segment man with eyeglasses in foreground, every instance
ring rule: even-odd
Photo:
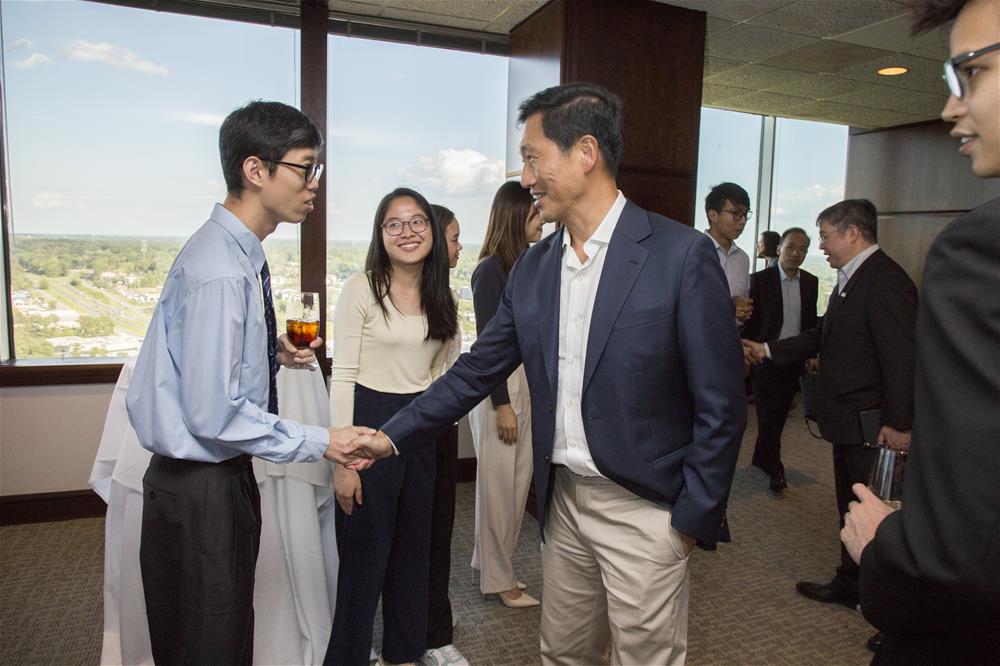
[[[907,462],[902,509],[893,513],[861,483],[853,487],[859,501],[852,502],[841,536],[852,557],[860,563],[860,603],[865,617],[885,634],[873,664],[1000,664],[1000,401],[1000,199],[993,199],[949,225],[933,242],[925,264],[922,305],[917,326],[917,357],[912,451]],[[950,97],[940,117],[955,124],[950,134],[959,140],[959,151],[970,158],[973,172],[983,178],[1000,178],[1000,3],[995,0],[933,0],[917,10],[916,32],[933,29],[954,20],[951,32],[951,58],[945,65]]]
[[[715,247],[721,265],[725,274],[736,312],[736,319],[743,323],[752,314],[752,302],[749,298],[750,276],[750,260],[748,254],[735,244],[735,240],[740,236],[751,217],[749,196],[745,189],[735,183],[723,182],[713,187],[707,196],[705,202],[705,208],[709,226],[705,233],[710,237]]]
[[[877,238],[877,210],[869,200],[851,199],[832,205],[820,213],[817,220],[820,244],[830,266],[838,271],[838,282],[821,322],[796,336],[761,343],[746,339],[742,343],[758,364],[768,358],[776,366],[802,362],[819,354],[819,368],[815,385],[814,407],[820,432],[832,445],[836,502],[842,526],[855,483],[867,483],[879,453],[875,443],[900,451],[907,451],[913,416],[914,338],[917,303],[917,288],[902,268],[878,247]],[[798,582],[795,589],[804,596],[818,602],[842,604],[854,610],[858,604],[858,566],[843,547],[835,576],[828,583]],[[881,410],[881,427],[876,442],[865,442],[860,422],[861,411]]]
[[[365,428],[323,428],[303,425],[277,416],[276,373],[279,365],[311,364],[319,338],[307,349],[297,350],[284,335],[277,337],[269,270],[261,243],[282,222],[300,223],[311,212],[323,167],[316,162],[323,136],[307,116],[292,107],[275,102],[255,101],[231,113],[221,125],[219,144],[228,197],[183,247],[169,272],[140,352],[126,401],[130,419],[142,445],[154,453],[144,478],[140,562],[153,657],[156,664],[250,664],[252,660],[254,575],[260,537],[260,499],[250,460],[254,455],[276,463],[329,460],[362,465],[366,464],[342,453],[358,435],[375,432]]]

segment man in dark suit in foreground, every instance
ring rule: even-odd
[[[923,300],[917,326],[917,360],[912,451],[907,462],[902,508],[892,513],[863,484],[854,487],[860,502],[852,502],[841,536],[854,559],[860,561],[860,605],[865,617],[885,634],[873,664],[1000,664],[1000,410],[1000,199],[995,199],[955,221],[937,236],[928,254],[923,281]],[[918,13],[918,29],[933,29],[957,17],[951,33],[951,96],[941,116],[955,125],[952,131],[978,177],[1000,178],[1000,4],[992,0],[938,0]]]
[[[821,323],[795,337],[761,343],[744,339],[744,344],[758,362],[769,358],[777,365],[796,363],[819,354],[819,370],[816,381],[814,409],[822,436],[833,444],[834,479],[840,527],[852,496],[851,485],[868,481],[877,457],[877,449],[865,445],[858,414],[867,410],[881,410],[881,424],[877,442],[904,452],[908,446],[913,414],[914,335],[917,304],[916,288],[903,269],[877,246],[877,210],[868,200],[845,200],[822,211],[818,218],[820,244],[831,266],[838,270],[838,283]],[[841,562],[833,579],[827,583],[798,582],[796,591],[813,600],[856,608],[858,601],[858,566],[841,546]]]
[[[817,277],[800,268],[808,251],[810,240],[804,229],[793,227],[786,230],[779,238],[777,253],[778,264],[753,274],[750,281],[750,297],[755,305],[752,315],[743,328],[743,337],[759,342],[790,338],[814,327],[817,322],[816,306],[818,291]],[[758,432],[752,463],[770,476],[769,488],[778,493],[788,486],[780,456],[782,431],[795,394],[798,390],[801,364],[776,365],[768,359],[761,364],[751,367],[750,372],[758,424]]]
[[[452,423],[479,402],[523,362],[531,394],[534,480],[543,539],[542,664],[600,664],[610,636],[615,664],[680,664],[685,658],[690,554],[696,542],[708,547],[727,537],[725,510],[746,417],[742,356],[727,284],[710,238],[689,227],[642,209],[622,196],[615,181],[622,140],[622,102],[601,87],[572,83],[545,90],[521,104],[523,174],[520,182],[531,191],[544,222],[560,220],[564,227],[524,252],[512,271],[495,315],[468,354],[463,354],[445,376],[391,420],[363,447],[375,455],[407,455],[408,435]]]

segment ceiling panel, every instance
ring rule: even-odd
[[[940,62],[906,54],[890,54],[864,64],[846,68],[838,72],[838,76],[898,88],[903,88],[936,94],[945,90],[945,85],[942,79],[942,66]],[[877,73],[877,69],[889,66],[904,66],[910,70],[907,74],[900,76],[882,76]]]
[[[737,24],[735,22],[710,16],[706,20],[706,34],[710,35],[727,29],[732,27]]]
[[[454,16],[445,16],[412,10],[386,6],[382,11],[381,17],[395,20],[418,23],[437,25],[470,30],[482,30],[487,26],[487,21]]]
[[[935,95],[922,92],[883,86],[868,86],[869,90],[856,90],[836,96],[833,101],[856,105],[923,115],[935,115],[939,113],[947,100],[947,96],[943,94]]]
[[[849,32],[878,21],[908,12],[905,8],[889,0],[838,0],[826,2],[818,2],[814,0],[799,0],[762,16],[752,19],[748,23],[778,30],[817,37],[828,37]]]
[[[743,62],[721,58],[706,56],[704,66],[704,79],[707,84],[713,75],[727,71],[735,67],[740,67],[746,65]]]
[[[820,101],[799,109],[798,117],[829,122],[835,122],[863,128],[885,127],[916,122],[927,119],[918,115],[864,107],[828,101]]]
[[[706,78],[705,82],[756,90],[770,90],[780,85],[787,84],[801,83],[813,79],[816,75],[752,64],[746,64]]]
[[[510,4],[507,10],[500,16],[488,25],[486,29],[488,32],[492,32],[504,34],[509,34],[510,30],[523,21],[536,11],[546,4],[547,0],[518,0]]]
[[[736,22],[740,22],[761,16],[792,3],[795,0],[656,0],[662,3],[706,12],[711,16]]]
[[[879,86],[872,85],[827,74],[811,74],[802,79],[782,81],[771,89],[775,92],[801,97],[806,97],[819,100],[832,98],[854,90],[879,89]]]
[[[459,18],[479,20],[489,22],[497,19],[514,3],[509,0],[479,0],[467,1],[443,0],[385,0],[386,7]]]
[[[746,62],[757,62],[810,44],[813,40],[809,37],[743,24],[739,24],[725,31],[708,36],[706,42],[706,53],[711,56]]]
[[[815,73],[831,73],[838,72],[848,66],[871,61],[877,58],[891,55],[890,52],[833,40],[824,39],[810,42],[801,47],[775,56],[763,61],[764,65]]]

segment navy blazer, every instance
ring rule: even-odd
[[[588,445],[597,468],[609,479],[641,497],[672,510],[672,526],[707,546],[728,538],[724,515],[746,419],[746,400],[743,385],[743,359],[727,284],[712,241],[704,234],[627,202],[609,244],[595,300],[585,362],[581,408]],[[451,423],[476,405],[523,362],[531,394],[534,477],[540,525],[544,527],[554,435],[557,386],[560,286],[564,230],[548,236],[524,253],[512,270],[497,312],[468,353],[462,355],[445,375],[382,427],[404,456],[410,443],[406,437]]]

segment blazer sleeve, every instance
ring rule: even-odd
[[[760,307],[763,298],[762,293],[762,272],[755,272],[750,277],[750,281],[749,296],[752,300],[755,306],[750,317],[743,326],[741,332],[742,337],[750,340],[761,341],[762,323],[762,312],[763,308]]]
[[[746,420],[746,396],[743,375],[743,356],[726,281],[710,241],[703,236],[692,243],[685,258],[678,298],[677,328],[680,351],[694,407],[692,440],[684,459],[683,469],[684,485],[672,508],[671,522],[676,529],[709,547],[728,535],[725,525],[725,513]]]
[[[817,356],[820,351],[822,332],[822,323],[818,322],[815,326],[795,336],[781,340],[772,340],[767,342],[771,355],[771,361],[777,365],[784,365],[801,361]]]
[[[875,345],[882,379],[883,394],[882,405],[882,420],[884,424],[901,431],[912,429],[913,411],[917,294],[915,286],[906,273],[894,266],[895,270],[886,270],[874,284],[873,297],[866,302],[866,315]]]
[[[507,278],[498,259],[492,256],[486,258],[476,266],[471,279],[472,290],[477,332],[477,337],[482,334],[489,322],[496,314],[504,289]],[[505,380],[490,394],[491,402],[494,408],[511,403]]]
[[[383,425],[382,430],[392,441],[401,455],[405,455],[413,443],[405,441],[411,434],[430,433],[452,424],[468,412],[512,373],[522,362],[511,297],[517,271],[516,264],[502,296],[496,313],[468,352],[460,356],[448,371],[422,394]]]
[[[817,315],[818,285],[818,279],[810,273],[804,271],[800,271],[802,275],[801,306],[801,324],[802,330],[808,330],[816,326],[819,321]]]

